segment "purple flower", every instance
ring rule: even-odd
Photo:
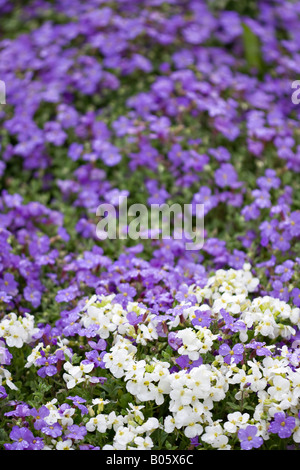
[[[4,399],[8,396],[4,387],[1,385],[0,388],[0,399]]]
[[[215,181],[218,186],[222,188],[227,187],[235,187],[238,179],[237,173],[234,167],[229,163],[223,163],[225,164],[221,164],[220,168],[216,170],[215,175]]]
[[[105,364],[103,360],[103,358],[106,353],[106,351],[102,351],[100,354],[98,351],[94,350],[86,353],[86,357],[89,362],[92,363],[97,367],[105,368]]]
[[[79,294],[79,291],[76,285],[72,285],[65,289],[59,290],[55,298],[56,301],[60,303],[61,302],[68,302],[75,299]]]
[[[270,196],[269,192],[263,189],[261,190],[256,189],[252,191],[252,195],[255,199],[255,204],[261,209],[265,208],[269,208],[271,205]]]
[[[89,343],[88,343],[92,349],[99,350],[97,351],[102,351],[106,349],[107,343],[105,340],[100,338],[97,343],[94,341],[89,341]]]
[[[18,418],[23,418],[31,415],[31,411],[28,405],[26,404],[18,404],[15,409],[15,410],[5,413],[5,416],[8,416]]]
[[[246,326],[244,322],[243,321],[234,319],[225,309],[221,309],[220,312],[222,316],[225,321],[225,325],[224,328],[229,330],[233,332],[233,333],[246,329]]]
[[[35,363],[38,366],[42,366],[37,372],[37,373],[40,377],[44,378],[47,376],[52,376],[56,374],[57,373],[57,369],[53,364],[57,363],[58,359],[56,356],[52,355],[51,356],[38,358]]]
[[[244,348],[242,344],[240,343],[235,344],[233,348],[232,349],[225,343],[224,343],[220,346],[219,351],[219,355],[220,353],[223,357],[224,355],[224,360],[227,364],[231,364],[233,362],[237,364],[241,361],[242,361],[243,357]]]
[[[287,260],[282,264],[275,267],[275,273],[277,274],[281,274],[280,279],[282,282],[286,282],[290,280],[292,277],[294,273],[293,269],[294,263],[292,260]]]
[[[126,317],[128,321],[131,325],[137,325],[142,322],[143,318],[143,316],[142,314],[138,316],[136,313],[137,312],[131,311],[133,312],[129,312]]]
[[[264,347],[266,343],[262,342],[257,342],[259,341],[252,340],[251,342],[245,345],[245,348],[250,349],[254,349],[257,355],[260,356],[269,356],[272,354],[270,350],[268,348]]]
[[[270,190],[272,188],[278,189],[280,186],[281,181],[280,178],[276,176],[276,171],[273,169],[267,169],[265,172],[265,176],[262,176],[257,179],[257,185],[262,189],[266,190]]]
[[[186,284],[182,284],[184,285],[181,285],[175,295],[175,299],[179,302],[190,302],[194,303],[196,302],[196,298],[195,295],[189,294],[188,290],[189,290],[187,285]]]
[[[87,433],[85,426],[81,426],[74,424],[73,424],[69,426],[68,427],[66,435],[67,438],[76,440],[80,440],[84,439],[84,438]]]
[[[29,449],[34,437],[32,433],[29,429],[24,427],[22,429],[18,426],[14,426],[10,434],[10,439],[16,442],[12,445],[11,449],[16,450],[24,450]]]
[[[279,412],[274,414],[274,421],[272,421],[269,427],[268,431],[271,433],[276,433],[281,439],[290,437],[296,425],[296,421],[294,417],[290,416],[286,416],[284,412]]]
[[[39,437],[34,437],[31,443],[29,451],[30,450],[42,450],[44,447],[44,442],[43,438]]]
[[[67,399],[71,400],[76,407],[81,410],[82,414],[88,414],[88,408],[83,404],[87,401],[86,400],[78,396],[73,396],[75,397],[69,396],[68,395]]]
[[[298,288],[294,288],[291,292],[291,297],[293,298],[293,302],[296,307],[300,307],[300,289]]]
[[[14,275],[8,272],[6,272],[3,277],[3,279],[0,279],[0,291],[3,291],[13,296],[17,294],[18,290],[18,284],[15,280]]]
[[[12,355],[6,347],[4,341],[0,340],[0,365],[8,365],[10,364],[13,357]]]
[[[9,303],[12,299],[13,297],[5,292],[0,290],[0,301],[5,303]]]
[[[193,318],[191,323],[192,323],[193,326],[198,326],[210,328],[209,327],[212,321],[211,314],[210,310],[205,311],[197,310],[194,312],[195,318]]]
[[[26,286],[24,289],[23,293],[24,295],[24,299],[31,303],[34,308],[36,308],[40,305],[41,301],[42,293],[34,287]]]
[[[177,336],[175,332],[170,332],[168,335],[168,343],[171,347],[173,349],[176,351],[180,348],[182,344],[182,340],[179,338]]]
[[[272,284],[273,289],[270,293],[273,297],[278,298],[286,302],[289,300],[289,295],[288,288],[284,286],[280,280],[275,280]]]
[[[45,406],[43,406],[38,409],[39,410],[33,409],[32,409],[30,414],[34,419],[34,428],[37,430],[41,430],[41,428],[48,424],[43,420],[50,414],[50,413],[49,409]]]
[[[289,224],[289,228],[290,234],[294,237],[296,237],[300,235],[300,212],[299,210],[291,213],[289,218],[288,220]]]
[[[257,427],[253,425],[249,425],[244,429],[239,429],[238,433],[238,437],[241,443],[241,449],[246,450],[250,450],[253,448],[259,448],[263,443],[263,439],[259,436],[255,435],[257,434]]]
[[[62,426],[58,423],[54,423],[54,424],[42,426],[41,431],[42,433],[52,437],[55,438],[56,438],[62,435]]]
[[[191,361],[189,357],[186,355],[181,355],[183,356],[179,356],[176,360],[176,363],[182,368],[180,369],[185,369],[188,371],[189,371],[195,367],[196,367],[200,366],[203,362],[203,358],[201,356],[198,360],[194,361]]]

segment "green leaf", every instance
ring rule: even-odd
[[[254,68],[261,73],[263,64],[261,50],[261,46],[259,38],[255,35],[248,25],[243,24],[243,42],[246,60],[249,68]]]

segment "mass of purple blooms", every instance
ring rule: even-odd
[[[300,1],[278,0],[85,0],[31,0],[24,2],[0,0],[0,78],[5,98],[0,107],[0,447],[5,450],[290,450],[299,449],[300,439],[300,94],[293,85],[300,77]],[[171,237],[98,239],[97,232],[97,207],[108,203],[117,209],[121,198],[131,203],[204,206],[204,246],[187,251],[184,238]]]

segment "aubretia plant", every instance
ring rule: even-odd
[[[297,77],[300,5],[286,1],[208,2],[203,0],[75,1],[62,0],[50,2],[29,1],[21,7],[4,0],[0,4],[2,38],[0,42],[0,80],[6,84],[5,104],[0,109],[0,444],[5,450],[200,449],[293,449],[299,447],[300,281],[300,181],[299,106],[293,104],[291,84]],[[174,236],[133,240],[126,236],[100,240],[97,236],[97,207],[109,203],[116,209],[125,197],[129,204],[190,204],[192,216],[196,217],[196,204],[204,204],[204,243],[201,249],[186,250],[185,241]]]

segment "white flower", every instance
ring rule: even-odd
[[[268,388],[268,392],[272,399],[273,399],[277,401],[281,401],[281,400],[285,394],[287,394],[290,390],[290,382],[289,380],[278,375],[272,378],[273,385]]]
[[[74,450],[74,448],[72,446],[72,440],[70,439],[66,439],[65,441],[61,441],[57,442],[56,447],[57,450]]]
[[[119,444],[122,446],[126,446],[134,439],[135,435],[129,428],[122,426],[117,429],[114,439],[115,443],[115,444]]]
[[[27,313],[25,313],[23,317],[21,316],[17,317],[17,315],[13,312],[3,318],[0,323],[0,329],[1,335],[6,341],[8,347],[12,347],[21,348],[24,343],[28,344],[32,341],[33,337],[40,329],[34,327],[34,316]]]
[[[12,381],[12,377],[10,372],[2,366],[0,366],[0,384],[1,386],[3,382],[12,390],[18,390],[18,388],[17,388]]]
[[[246,426],[249,420],[250,416],[248,413],[232,412],[234,413],[230,413],[226,416],[228,421],[224,423],[224,428],[227,432],[232,433],[234,434],[239,428],[244,427]]]
[[[192,420],[185,429],[184,432],[185,436],[189,438],[192,438],[198,435],[198,436],[202,434],[203,430],[203,429],[202,425],[197,422],[198,415],[195,412],[195,417],[196,419],[194,421]]]
[[[74,415],[75,411],[75,409],[73,408],[66,408],[61,414],[61,410],[59,413],[59,417],[62,426],[70,426],[73,424],[73,420],[72,416]]]
[[[134,442],[136,445],[138,450],[148,450],[152,448],[154,444],[153,443],[152,439],[148,436],[147,436],[144,438],[140,436],[138,436],[134,438]]]
[[[43,343],[38,343],[38,345],[34,348],[33,348],[31,353],[27,358],[27,362],[25,365],[26,368],[28,368],[35,364],[36,360],[41,357],[40,349],[43,347]]]
[[[90,419],[86,424],[86,429],[90,432],[92,432],[96,430],[101,433],[105,433],[107,429],[107,419],[106,415],[100,414],[97,415],[97,416]]]
[[[219,446],[224,444],[224,440],[222,436],[224,436],[224,431],[220,423],[216,422],[211,425],[206,427],[205,430],[204,434],[202,434],[201,439],[205,442],[209,444],[214,448],[218,448]]]
[[[172,433],[176,427],[175,422],[175,420],[173,416],[170,415],[166,417],[164,421],[164,431],[167,433]]]

